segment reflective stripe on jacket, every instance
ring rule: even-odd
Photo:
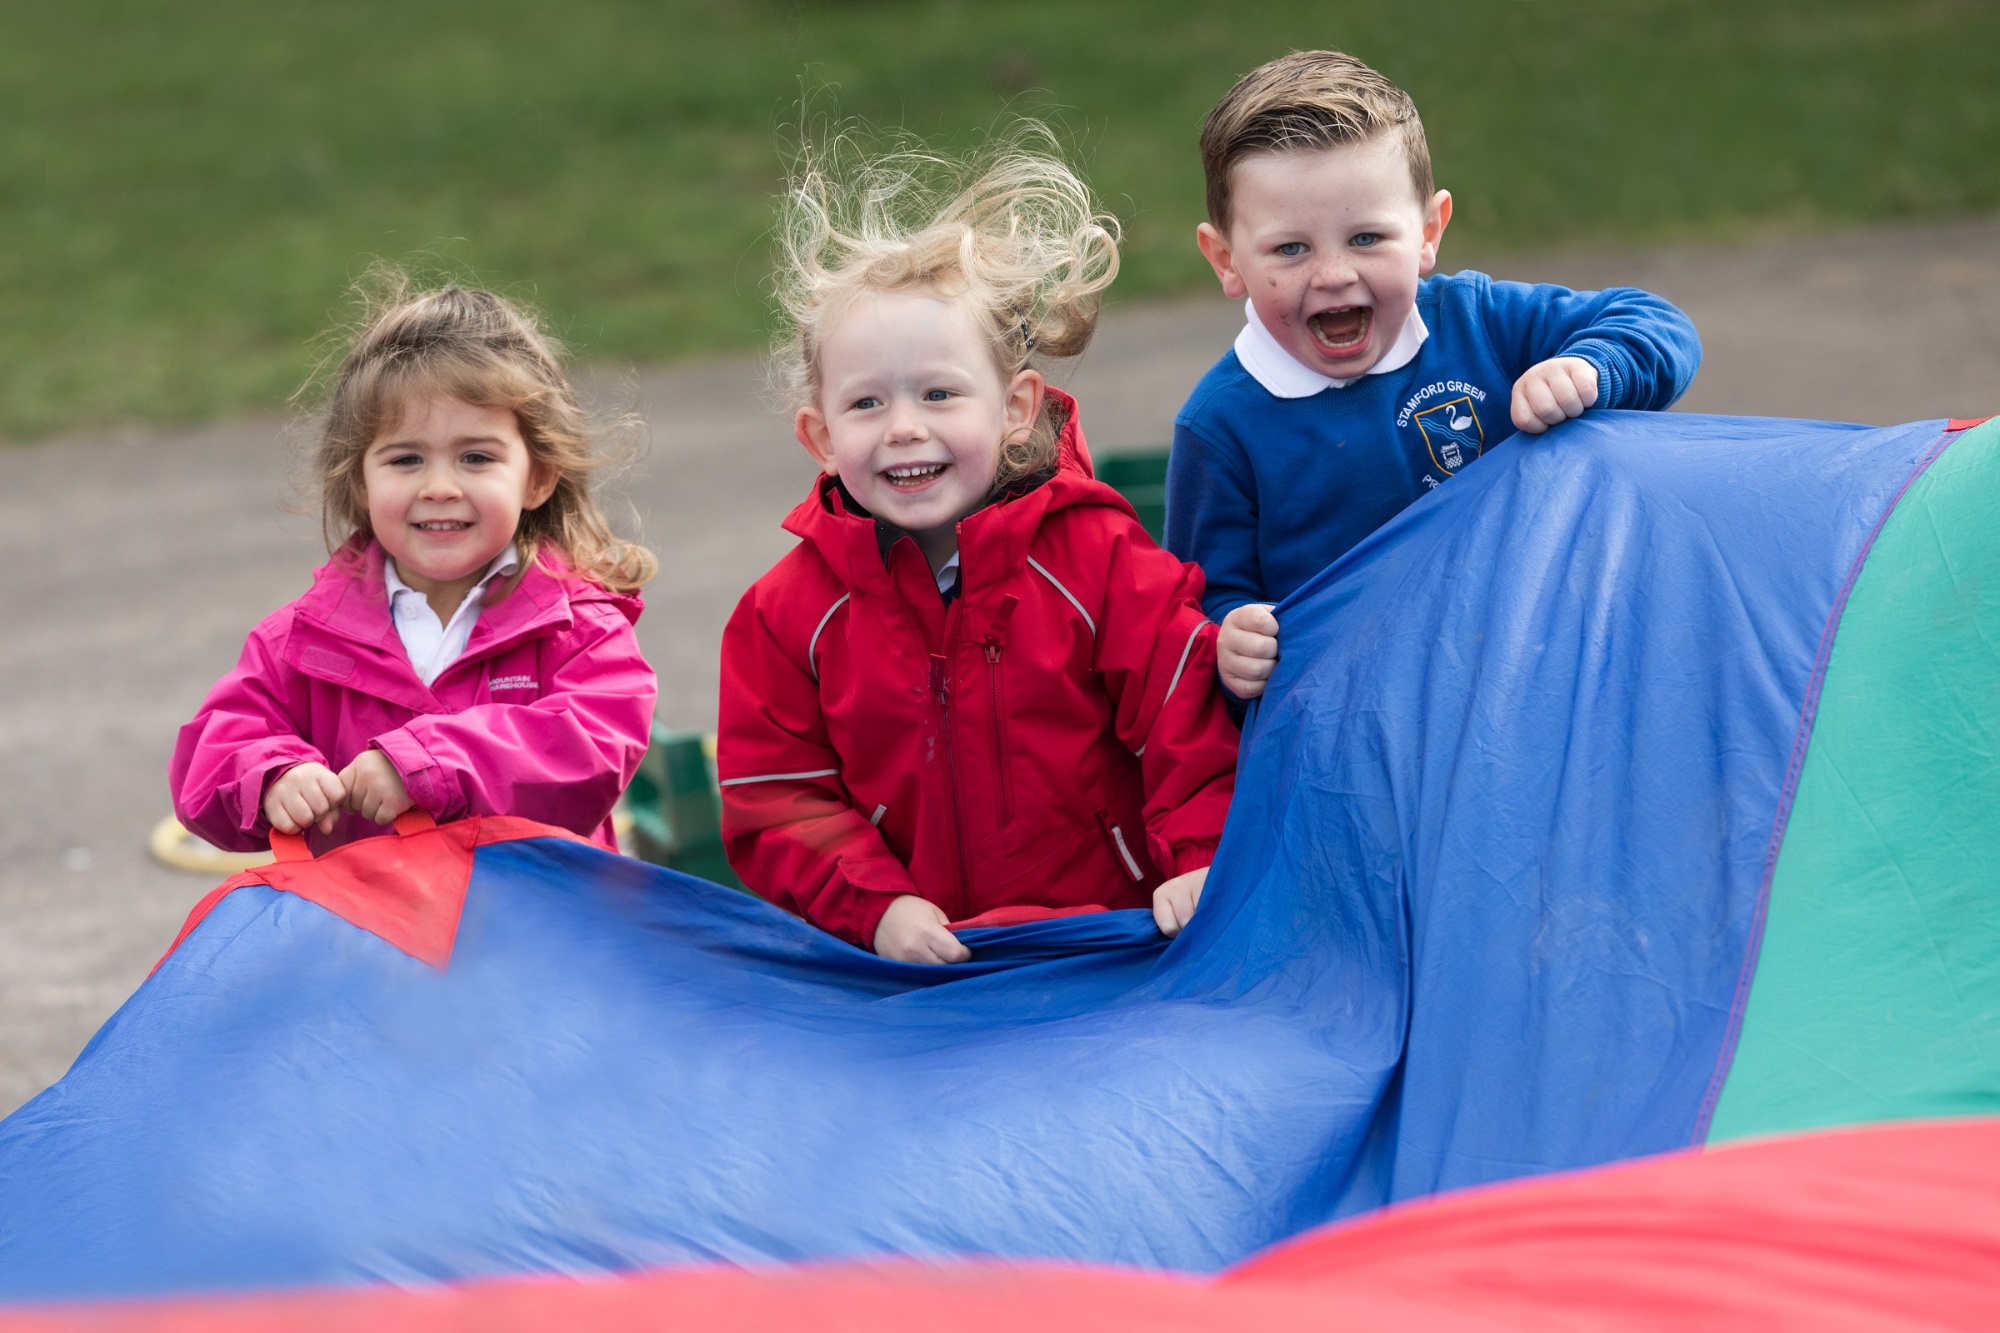
[[[822,477],[785,524],[802,542],[743,596],[724,634],[718,759],[730,863],[754,891],[865,948],[893,897],[919,893],[959,921],[1005,905],[1143,907],[1163,878],[1209,864],[1231,799],[1238,734],[1215,679],[1215,628],[1200,613],[1201,573],[1157,547],[1121,495],[1094,479],[1072,399],[1051,390],[1054,411],[1065,414],[1057,473],[1043,485],[977,512],[959,524],[960,595],[946,608],[924,556],[906,535],[883,549],[873,518],[853,512],[833,477]]]

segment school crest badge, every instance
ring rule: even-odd
[[[1448,476],[1483,454],[1484,440],[1483,428],[1470,396],[1462,396],[1417,412],[1413,418],[1425,440],[1434,464]]]

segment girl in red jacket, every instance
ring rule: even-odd
[[[1214,628],[1201,614],[1202,575],[1150,541],[1125,499],[1094,478],[1074,399],[1047,386],[1032,357],[1078,355],[1093,332],[1098,296],[1118,268],[1114,226],[1063,163],[1018,145],[1004,145],[965,188],[944,199],[917,186],[944,164],[908,154],[862,165],[844,191],[815,167],[789,193],[781,295],[792,327],[779,353],[797,400],[795,434],[824,472],[784,525],[801,543],[745,594],[724,633],[719,764],[730,862],[755,891],[855,944],[902,961],[949,964],[971,956],[952,929],[1066,912],[1149,906],[1169,936],[1192,916],[1231,798],[1238,734],[1214,682]]]

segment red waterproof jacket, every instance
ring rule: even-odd
[[[1062,418],[1059,471],[1044,484],[975,513],[958,525],[962,590],[947,609],[926,559],[907,535],[884,546],[874,519],[854,510],[833,478],[824,476],[784,525],[803,540],[742,597],[723,638],[718,762],[727,850],[734,869],[756,893],[865,948],[895,896],[921,894],[958,922],[1007,906],[1141,908],[1164,878],[1209,864],[1232,796],[1238,734],[1215,678],[1215,627],[1201,613],[1202,574],[1156,546],[1121,495],[1095,479],[1071,398],[1051,390],[1052,410]]]

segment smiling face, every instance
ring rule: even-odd
[[[556,481],[535,467],[513,411],[477,406],[443,394],[412,397],[399,418],[384,428],[363,455],[362,476],[372,530],[408,586],[426,595],[435,609],[442,602],[454,607],[516,536],[522,513],[547,501]]]
[[[956,524],[985,504],[997,474],[1003,442],[1026,434],[1040,410],[1044,383],[1039,373],[1026,369],[1004,382],[981,324],[968,304],[925,292],[864,292],[820,330],[817,349],[820,386],[815,403],[797,413],[795,435],[827,473],[836,473],[851,497],[876,517],[912,535],[936,570],[956,548]]]
[[[1197,239],[1231,299],[1250,298],[1261,322],[1294,359],[1326,376],[1345,380],[1366,373],[1395,342],[1414,307],[1419,278],[1434,268],[1438,245],[1450,215],[1450,195],[1440,190],[1427,201],[1418,199],[1401,143],[1388,133],[1363,142],[1330,148],[1262,154],[1237,163],[1230,177],[1230,224],[1226,232],[1204,222]]]

